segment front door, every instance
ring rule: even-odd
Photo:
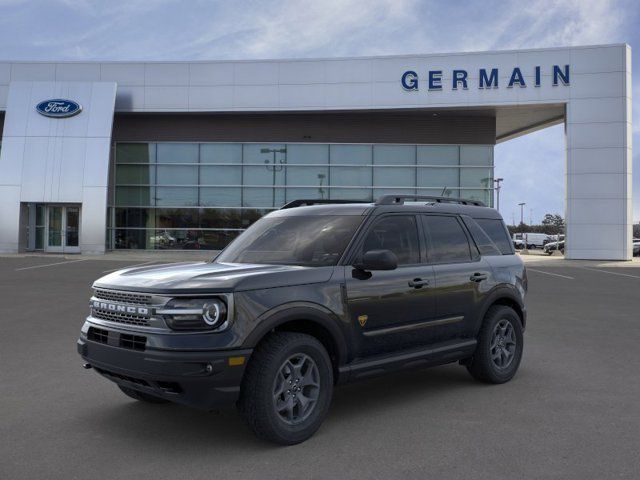
[[[46,215],[46,246],[45,251],[53,253],[79,253],[79,232],[80,210],[79,206],[48,205]]]
[[[415,215],[387,215],[375,220],[365,233],[355,258],[370,250],[384,249],[392,251],[398,257],[398,268],[390,271],[376,271],[364,272],[349,266],[345,267],[346,292],[349,313],[353,327],[359,333],[355,336],[359,341],[358,356],[363,357],[421,345],[429,342],[429,337],[433,332],[426,326],[435,316],[435,298],[430,287],[435,283],[433,267],[425,264],[422,257],[418,226]]]

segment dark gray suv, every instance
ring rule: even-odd
[[[251,429],[260,437],[283,444],[294,444],[309,438],[320,426],[330,406],[334,385],[397,370],[459,362],[479,381],[503,384],[514,376],[521,360],[526,313],[524,299],[527,286],[526,268],[515,252],[500,213],[475,201],[435,197],[384,196],[374,203],[351,203],[312,200],[293,202],[255,222],[212,261],[128,268],[96,280],[87,318],[78,341],[78,350],[88,368],[115,382],[126,395],[148,403],[174,402],[205,409],[237,404]]]

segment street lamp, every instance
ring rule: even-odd
[[[499,212],[500,208],[500,196],[501,182],[505,179],[501,178],[498,178],[494,179],[496,195],[496,208]]]
[[[520,206],[521,212],[521,220],[520,224],[524,224],[523,219],[523,212],[524,206],[527,204],[524,202],[517,204]]]
[[[320,195],[321,199],[324,199],[324,195],[325,191],[323,187],[323,182],[326,177],[326,175],[321,173],[317,175],[319,182],[319,186],[318,191]]]
[[[285,148],[275,149],[265,148],[261,148],[260,153],[273,153],[273,163],[268,159],[264,161],[266,169],[273,172],[272,187],[272,205],[275,209],[276,185],[276,172],[283,170],[284,166],[286,163],[286,155],[287,151],[286,146]],[[284,154],[284,157],[277,161],[276,156],[279,152],[280,153]]]

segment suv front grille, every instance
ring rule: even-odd
[[[149,317],[133,314],[94,309],[93,310],[91,315],[95,318],[124,324],[140,326],[150,326]]]
[[[90,327],[87,334],[88,339],[99,343],[108,344],[108,331],[106,330],[93,327]]]
[[[111,331],[112,339],[116,341],[115,345],[112,343],[111,345],[116,346],[116,345],[122,348],[133,350],[144,351],[146,348],[146,344],[147,338],[144,336],[135,335],[113,332]],[[91,341],[108,345],[110,332],[107,330],[94,327],[90,327],[87,333],[87,339]]]
[[[119,345],[123,348],[131,349],[135,350],[144,351],[146,347],[146,337],[142,336],[133,335],[125,334],[120,334]]]
[[[152,296],[148,294],[144,294],[120,291],[100,289],[95,289],[94,297],[98,299],[109,301],[125,303],[135,305],[150,305],[152,302]]]

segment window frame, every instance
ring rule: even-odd
[[[427,259],[429,265],[445,265],[452,264],[473,263],[481,261],[481,256],[476,244],[466,226],[460,215],[455,214],[421,213],[420,216],[420,222],[424,232]],[[445,217],[454,218],[455,220],[461,228],[467,240],[469,248],[469,259],[465,260],[435,262],[430,259],[433,257],[433,242],[429,229],[425,223],[427,217]]]

